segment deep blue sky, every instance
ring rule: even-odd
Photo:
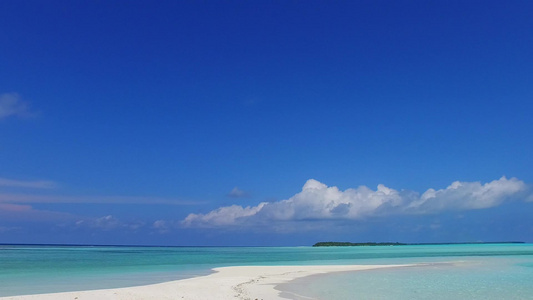
[[[0,3],[0,242],[191,245],[307,245],[319,240],[426,242],[513,240],[533,241],[533,199],[531,195],[533,139],[533,22],[531,1],[52,1],[6,1]]]

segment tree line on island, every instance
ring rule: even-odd
[[[320,247],[341,246],[392,246],[403,245],[407,245],[407,244],[395,242],[394,243],[388,242],[365,242],[361,243],[343,242],[318,242],[313,245],[313,247]]]
[[[344,246],[392,246],[415,245],[442,245],[465,244],[519,244],[525,242],[517,241],[510,241],[506,242],[474,242],[452,243],[410,243],[388,242],[364,242],[360,243],[344,242],[318,242],[313,245],[313,247],[321,247]]]

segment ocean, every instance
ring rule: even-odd
[[[5,296],[134,286],[187,278],[209,274],[214,267],[246,265],[292,265],[363,264],[425,264],[420,266],[318,275],[297,280],[279,287],[282,291],[296,299],[322,299],[326,300],[361,299],[533,299],[533,244],[458,244],[454,245],[414,245],[392,246],[336,247],[168,247],[54,246],[0,245],[0,296]]]

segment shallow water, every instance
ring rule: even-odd
[[[482,260],[472,257],[464,261],[453,264],[438,264],[426,266],[408,267],[339,273],[322,276],[314,276],[299,280],[279,287],[291,299],[320,299],[337,300],[360,299],[501,299],[533,299],[533,287],[530,282],[533,277],[533,268],[529,265],[531,260],[516,259],[486,258]]]
[[[493,244],[489,245],[435,245],[356,247],[123,247],[34,246],[0,245],[0,296],[132,286],[186,278],[210,273],[211,268],[223,266],[248,265],[287,265],[340,264],[386,264],[456,262],[453,266],[448,264],[439,264],[421,267],[355,272],[308,278],[283,287],[316,299],[425,299],[429,297],[437,299],[464,298],[477,299],[525,299],[533,293],[526,280],[533,278],[533,244]],[[297,290],[304,285],[304,290]]]
[[[417,253],[420,257],[405,257],[370,259],[374,263],[423,263],[417,266],[381,269],[353,272],[345,272],[313,276],[296,280],[278,287],[286,297],[293,299],[321,299],[334,300],[371,299],[375,300],[382,299],[470,299],[474,300],[489,299],[533,299],[533,286],[530,282],[533,278],[533,245],[452,245],[438,246],[408,246],[413,248],[411,253]],[[442,256],[433,256],[438,252],[442,252]]]

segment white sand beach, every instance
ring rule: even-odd
[[[121,299],[125,300],[158,299],[212,300],[247,299],[266,299],[270,300],[279,299],[285,299],[280,296],[280,292],[274,288],[278,285],[302,277],[333,272],[341,272],[405,266],[410,265],[326,265],[322,266],[243,266],[214,268],[215,273],[205,276],[156,284],[123,288],[45,294],[2,297],[0,299],[26,300],[44,300],[48,299],[59,300]]]

